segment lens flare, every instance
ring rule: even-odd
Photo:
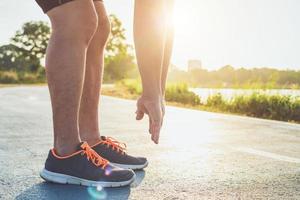
[[[108,176],[110,175],[112,171],[111,167],[107,166],[109,167],[106,167],[105,171],[105,175]]]
[[[93,199],[99,200],[106,199],[107,197],[107,195],[102,186],[98,185],[99,186],[89,187],[88,188],[88,193],[92,198]]]

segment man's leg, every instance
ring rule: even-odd
[[[95,1],[94,4],[97,12],[98,18],[98,27],[88,48],[87,55],[85,77],[84,85],[80,108],[79,123],[80,136],[83,141],[87,141],[91,145],[99,142],[100,138],[99,130],[98,109],[102,78],[102,75],[104,63],[104,51],[105,47],[110,31],[110,25],[109,21],[103,2],[99,1]]]
[[[126,154],[124,145],[111,137],[105,137],[103,136],[100,138],[98,122],[98,108],[101,85],[102,77],[104,55],[103,55],[105,47],[110,30],[110,25],[103,3],[100,1],[95,1],[95,6],[98,16],[98,28],[88,48],[85,79],[83,92],[80,109],[79,126],[81,139],[88,142],[99,155],[108,160],[115,166],[127,169],[144,169],[148,164],[147,158],[141,157],[137,157]]]
[[[80,101],[82,91],[87,48],[91,39],[95,32],[97,25],[97,17],[92,0],[77,0],[51,10],[47,13],[51,21],[52,27],[52,33],[47,50],[46,63],[46,70],[53,112],[54,138],[54,146],[57,153],[62,156],[71,154],[75,151],[80,141],[78,125],[78,117]]]

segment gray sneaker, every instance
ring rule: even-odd
[[[107,160],[98,155],[85,141],[78,146],[78,151],[68,156],[62,157],[57,155],[54,149],[50,150],[48,157],[45,164],[45,167],[39,175],[45,180],[51,182],[63,184],[72,184],[88,186],[115,187],[123,186],[131,184],[135,180],[135,175],[133,171],[126,169],[122,169],[110,164]]]
[[[109,137],[101,136],[101,141],[91,147],[100,155],[100,156],[108,160],[114,165],[121,168],[127,169],[138,170],[147,167],[148,163],[147,159],[143,157],[135,157],[127,154],[126,151],[126,144],[122,143],[119,142],[111,137]]]

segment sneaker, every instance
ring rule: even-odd
[[[148,163],[147,159],[143,157],[137,157],[131,156],[126,153],[126,144],[122,143],[119,142],[111,137],[109,137],[101,136],[101,141],[91,147],[96,151],[96,152],[104,158],[110,161],[112,165],[126,169],[130,169],[135,170],[142,169],[146,167],[147,167]]]
[[[72,184],[88,186],[115,187],[123,186],[131,184],[135,180],[135,175],[133,171],[126,169],[122,169],[110,164],[107,160],[98,155],[85,141],[79,145],[78,151],[68,156],[62,157],[57,155],[54,149],[50,150],[48,157],[45,164],[45,167],[39,175],[45,180],[51,182],[63,184]]]

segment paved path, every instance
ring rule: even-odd
[[[73,199],[90,199],[97,194],[99,198],[106,196],[106,199],[127,199],[150,200],[163,199],[168,200],[189,199],[300,199],[300,125],[235,116],[196,111],[171,107],[168,108],[160,145],[156,146],[151,143],[147,132],[147,119],[141,123],[134,120],[135,102],[108,97],[102,97],[101,127],[103,135],[109,135],[127,143],[131,153],[147,156],[150,162],[149,167],[144,171],[138,172],[138,181],[131,186],[117,189],[108,189],[99,192],[91,191],[92,188],[51,184],[45,183],[38,175],[48,151],[52,143],[52,128],[50,106],[48,92],[45,87],[18,87],[0,89],[0,199]]]

